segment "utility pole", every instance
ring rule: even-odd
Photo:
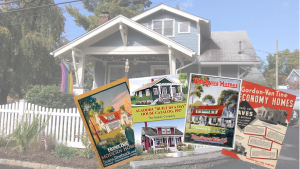
[[[278,89],[278,40],[276,40],[276,88],[274,89]]]

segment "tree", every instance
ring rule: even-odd
[[[9,11],[37,6],[54,4],[53,0],[27,0],[6,4],[2,6],[3,11],[7,11],[9,13],[1,13],[0,18],[0,61],[1,59],[0,68],[0,104],[5,104],[8,93],[13,90],[22,98],[22,89],[31,84],[34,85],[38,84],[41,85],[55,84],[59,78],[54,78],[60,76],[59,65],[55,64],[55,60],[49,53],[60,46],[63,40],[62,34],[64,30],[65,19],[60,8],[57,6],[38,8],[13,12],[9,12]],[[4,2],[4,0],[0,0],[0,2]]]
[[[291,53],[289,49],[288,49],[278,52],[278,84],[281,85],[285,84],[287,76],[290,74],[293,69],[298,69],[299,67],[299,50],[297,49],[292,52]],[[267,56],[267,60],[268,64],[264,66],[265,72],[264,70],[264,75],[266,80],[272,88],[275,88],[276,82],[275,83],[276,77],[275,78],[276,70],[276,54],[270,54]]]
[[[120,105],[120,109],[124,111],[125,111],[125,108],[123,104],[121,107]]]
[[[203,103],[208,101],[212,104],[216,103],[215,102],[215,100],[213,96],[209,94],[205,95],[202,99],[202,101]]]
[[[226,104],[225,116],[229,115],[230,111],[231,112],[235,115],[237,102],[238,102],[237,97],[238,99],[238,91],[234,91],[234,90],[229,89],[227,90],[223,90],[217,101],[217,104],[220,105]]]
[[[83,5],[84,8],[89,12],[93,13],[93,15],[86,16],[82,14],[79,13],[79,9],[71,5],[65,7],[69,14],[75,18],[75,21],[77,25],[82,27],[87,31],[89,31],[93,29],[98,26],[99,26],[99,16],[102,12],[107,11],[110,13],[110,17],[114,17],[120,15],[130,18],[139,14],[145,11],[146,8],[149,8],[152,3],[150,0],[84,0],[86,1],[82,1]]]
[[[115,110],[112,106],[108,106],[104,108],[103,113],[104,114],[112,112],[116,111]]]

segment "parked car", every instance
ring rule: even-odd
[[[277,89],[280,91],[295,95],[296,97],[296,98],[293,109],[291,117],[290,116],[289,126],[299,125],[299,111],[300,107],[299,105],[300,99],[299,94],[299,90],[293,90],[281,89]]]

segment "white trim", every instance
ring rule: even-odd
[[[153,88],[153,95],[159,95],[158,88]],[[158,94],[155,94],[154,89],[156,89],[157,93]]]
[[[204,74],[202,73],[201,72],[201,68],[204,67],[208,67],[212,68],[213,67],[217,67],[218,69],[218,75],[211,75],[214,76],[221,76],[221,65],[211,65],[213,66],[209,65],[203,65],[200,67],[199,74]]]
[[[158,11],[163,9],[164,10],[180,15],[189,19],[196,20],[194,21],[202,20],[208,23],[211,21],[205,19],[188,13],[181,10],[179,10],[175,8],[162,4],[161,4],[148,10],[147,11],[140,14],[136,16],[131,18],[133,21],[137,21],[145,17]]]
[[[188,21],[186,22],[178,22],[178,32],[179,34],[190,33],[190,22]],[[182,23],[188,23],[188,32],[180,32],[180,24],[184,24]]]
[[[162,23],[162,35],[166,37],[175,37],[175,19],[159,19],[157,20],[152,20],[152,29],[154,32],[153,28],[154,30],[154,26],[153,22],[156,21],[161,21]],[[164,25],[164,21],[169,21],[167,20],[171,21],[169,20],[173,21],[173,34],[172,36],[168,35],[170,36],[166,36],[164,33],[164,27],[165,29]]]
[[[149,23],[145,23],[140,23],[141,25],[146,27],[146,28],[149,28]],[[145,24],[146,24],[148,25],[146,26]],[[145,25],[143,25],[143,24],[144,24]]]
[[[124,68],[124,73],[125,71],[125,65],[108,65],[108,70],[107,79],[107,83],[110,83],[111,77],[111,68],[116,68],[119,67],[117,68],[122,67]],[[118,80],[117,78],[116,80]]]
[[[167,76],[169,74],[169,70],[168,65],[150,65],[150,76],[154,76],[154,69],[166,69]]]
[[[52,52],[51,53],[54,57],[58,57],[70,51],[72,48],[84,43],[86,41],[90,39],[94,38],[99,34],[105,31],[105,30],[112,29],[113,26],[117,25],[121,22],[134,29],[164,44],[168,46],[170,45],[174,48],[191,57],[192,57],[195,52],[192,50],[174,41],[169,38],[159,34],[125,17],[121,15],[118,16],[108,21],[94,29],[79,37],[65,45],[59,48]]]
[[[142,91],[139,91],[139,97],[142,97]]]
[[[250,65],[261,64],[261,62],[202,62],[201,60],[201,65]]]
[[[91,55],[119,55],[138,54],[168,54],[168,50],[167,46],[127,46],[126,48],[123,46],[117,46],[115,47],[88,47],[83,50],[86,54]]]
[[[201,43],[200,45],[201,41],[201,37],[200,36],[202,35],[198,34],[197,33],[198,39],[198,55],[200,55],[200,49]]]
[[[150,89],[146,89],[145,92],[146,96],[150,96]],[[147,93],[148,90],[148,95]]]
[[[299,75],[297,71],[296,72],[294,68],[289,75],[286,79],[286,80],[289,79],[289,78],[294,71],[299,77]]]

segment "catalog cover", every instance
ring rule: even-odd
[[[292,112],[296,97],[296,96],[263,86],[253,83],[247,81],[243,81],[241,92],[239,111],[238,115],[235,148],[231,150],[222,149],[222,154],[236,158],[245,161],[269,168],[275,168],[288,125]]]
[[[229,78],[197,74],[190,74],[188,97],[187,103],[184,138],[184,143],[199,144],[220,147],[234,148],[234,134],[236,130],[236,124],[240,87],[243,80],[237,79]]]
[[[135,146],[131,107],[130,100],[129,84],[127,78],[124,78],[85,93],[81,95],[74,97],[75,102],[79,111],[93,148],[98,161],[101,168],[110,169],[138,158],[136,155],[136,150]]]
[[[134,122],[136,144],[142,146],[143,154],[162,153],[173,154],[185,148],[191,148],[191,146],[182,147],[185,111],[186,111],[186,98],[188,89],[187,80],[187,74],[178,74],[174,75],[167,75],[137,78],[129,79],[131,95],[131,99],[133,119],[133,124]]]

